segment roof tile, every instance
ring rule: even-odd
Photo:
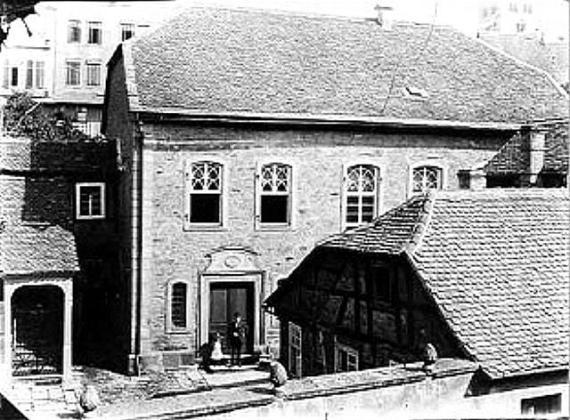
[[[397,22],[392,30],[385,30],[372,19],[352,19],[323,16],[305,16],[281,12],[203,8],[193,7],[147,36],[124,44],[127,74],[134,73],[136,82],[130,91],[132,111],[188,110],[203,113],[249,112],[254,113],[354,116],[468,122],[522,122],[567,116],[567,97],[546,73],[520,62],[448,27]],[[426,100],[415,100],[404,93],[406,87],[423,89],[427,94]]]

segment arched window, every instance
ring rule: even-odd
[[[170,305],[170,319],[171,327],[175,329],[183,329],[187,328],[187,284],[180,282],[172,284],[171,288]]]
[[[443,184],[442,175],[442,168],[435,166],[420,166],[413,169],[412,174],[412,193],[419,193],[424,192],[431,189],[442,189]]]
[[[209,225],[218,226],[222,224],[222,166],[220,163],[205,161],[192,163],[187,177],[189,178],[189,211],[187,217],[191,225]]]
[[[290,165],[279,163],[272,163],[261,166],[259,177],[259,196],[257,205],[258,211],[258,221],[260,226],[284,225],[282,226],[290,225],[291,221],[291,203],[292,187],[291,183],[292,173],[292,169]]]
[[[377,215],[378,207],[378,186],[379,170],[376,166],[359,164],[359,165],[350,166],[347,170],[345,180],[345,218],[344,222],[346,227],[354,227],[371,221]]]

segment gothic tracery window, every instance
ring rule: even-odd
[[[412,178],[412,189],[413,193],[419,193],[427,191],[431,189],[442,189],[442,168],[435,166],[420,166],[413,169]]]
[[[279,224],[286,225],[290,224],[291,220],[291,166],[278,163],[270,163],[262,166],[259,176],[259,186],[260,190],[258,208],[259,224]]]
[[[222,217],[222,165],[215,162],[204,161],[192,163],[189,175],[190,179],[190,191],[189,220],[191,224],[206,224],[221,225]]]
[[[364,223],[368,223],[377,215],[378,187],[378,168],[372,165],[356,165],[348,168],[346,176],[345,189],[345,204],[346,208],[345,217],[345,223],[346,227],[354,227]]]

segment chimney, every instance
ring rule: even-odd
[[[531,185],[536,185],[537,179],[539,174],[542,170],[544,165],[545,150],[545,143],[546,131],[534,128],[529,131],[529,181]]]
[[[486,172],[481,168],[477,169],[473,169],[469,171],[470,177],[470,189],[476,191],[482,190],[486,188]]]
[[[383,0],[380,4],[378,2],[374,9],[376,10],[377,14],[377,19],[376,17],[377,22],[383,29],[388,30],[392,30],[393,16],[393,10],[394,8],[391,1],[387,0]]]

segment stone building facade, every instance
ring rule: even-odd
[[[565,107],[564,95],[549,79],[500,55],[494,56],[526,83],[539,84],[553,95],[532,99],[546,104],[541,115],[515,92],[495,104],[475,86],[426,86],[426,90],[398,88],[391,100],[386,99],[391,79],[380,77],[375,63],[389,67],[390,56],[368,59],[379,51],[363,41],[370,35],[399,49],[423,37],[425,28],[403,25],[387,29],[375,22],[250,11],[199,8],[190,10],[150,36],[119,47],[109,64],[103,126],[106,136],[118,140],[120,169],[118,192],[120,248],[120,281],[129,288],[130,318],[128,370],[180,365],[192,362],[198,348],[208,340],[210,334],[218,332],[226,344],[225,327],[236,310],[244,316],[249,331],[244,350],[250,355],[278,345],[278,323],[262,311],[263,301],[322,237],[364,224],[420,190],[460,188],[459,169],[469,169],[489,160],[520,126],[521,118],[545,118]],[[447,29],[437,29],[441,48],[472,42],[462,68],[484,78],[486,85],[504,83],[483,68],[475,71],[470,64],[496,53]],[[427,70],[410,65],[407,69],[410,86]],[[447,59],[443,52],[430,62],[442,63]],[[448,66],[428,71],[452,71]],[[317,44],[320,56],[312,55]]]

